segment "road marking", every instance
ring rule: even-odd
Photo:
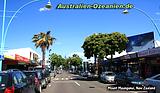
[[[51,87],[50,83],[48,86]]]
[[[68,78],[65,79],[68,80]]]
[[[64,80],[64,78],[61,79]]]
[[[79,86],[81,85],[79,83],[75,81],[75,84]]]

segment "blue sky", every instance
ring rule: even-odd
[[[36,49],[31,41],[33,35],[42,32],[46,32],[51,29],[51,35],[57,39],[51,48],[52,48],[52,52],[66,56],[70,55],[74,53],[83,54],[83,50],[81,47],[86,37],[94,33],[98,33],[100,32],[105,33],[109,33],[117,31],[125,34],[128,36],[136,35],[142,33],[153,31],[155,32],[155,39],[160,40],[160,37],[156,31],[155,27],[153,25],[150,21],[145,15],[138,11],[134,9],[130,9],[127,15],[122,14],[123,10],[119,9],[100,9],[98,10],[94,9],[72,10],[74,9],[68,10],[60,10],[55,7],[60,3],[64,4],[68,4],[72,3],[77,4],[81,3],[88,4],[92,4],[96,3],[103,4],[114,4],[112,3],[121,4],[125,4],[129,3],[134,5],[137,8],[141,9],[153,18],[158,27],[160,27],[160,4],[159,0],[103,0],[50,0],[53,6],[52,10],[48,11],[44,11],[40,12],[39,9],[43,7],[47,4],[48,0],[41,0],[27,6],[20,11],[16,16],[12,22],[9,28],[7,35],[5,48],[8,49],[22,48],[29,47],[37,51],[41,54],[40,49]],[[13,14],[16,10],[26,3],[32,0],[7,0],[6,25]],[[2,28],[2,16],[3,4],[3,0],[0,0],[0,31]]]

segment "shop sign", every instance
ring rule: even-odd
[[[138,53],[138,57],[144,57],[149,55],[149,51],[147,50],[139,52]]]
[[[4,60],[4,55],[0,55],[0,60]]]
[[[29,59],[26,58],[19,55],[15,54],[15,60],[21,61],[24,62],[29,62]]]
[[[160,48],[154,48],[152,49],[149,50],[149,55],[160,54]]]

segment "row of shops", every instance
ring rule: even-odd
[[[139,74],[141,77],[146,78],[160,73],[160,47],[155,48],[151,49],[150,49],[138,52],[128,54],[126,53],[125,55],[118,57],[114,58],[113,60],[114,64],[111,66],[115,72],[120,72],[127,71],[128,68],[130,68],[132,72]],[[101,61],[102,71],[106,71],[107,69],[107,63],[109,62],[104,62],[106,61],[102,62]]]
[[[30,48],[22,48],[18,49],[7,50],[3,53],[5,54],[0,56],[3,56],[2,65],[2,70],[13,69],[17,69],[26,70],[31,67],[38,66],[40,61],[39,62],[39,57],[38,53],[37,53],[33,50]]]

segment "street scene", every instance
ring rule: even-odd
[[[95,80],[91,81],[92,80],[87,80],[87,79],[81,76],[73,74],[69,74],[68,72],[63,72],[63,73],[58,75],[54,78],[53,78],[51,83],[48,86],[48,88],[43,90],[42,93],[53,93],[51,92],[58,93],[63,93],[65,91],[67,93],[82,93],[80,92],[89,93],[148,93],[145,91],[134,91],[136,92],[130,91],[111,91],[107,90],[108,85],[109,86],[113,86],[116,84],[110,84],[100,83],[100,82]]]
[[[89,1],[71,0],[65,1],[61,0],[57,1],[53,0],[0,0],[0,51],[0,93],[160,93],[160,14],[160,1],[158,0],[151,1],[141,0],[135,1],[127,0],[123,1],[111,0],[105,0],[97,1],[99,0]]]

